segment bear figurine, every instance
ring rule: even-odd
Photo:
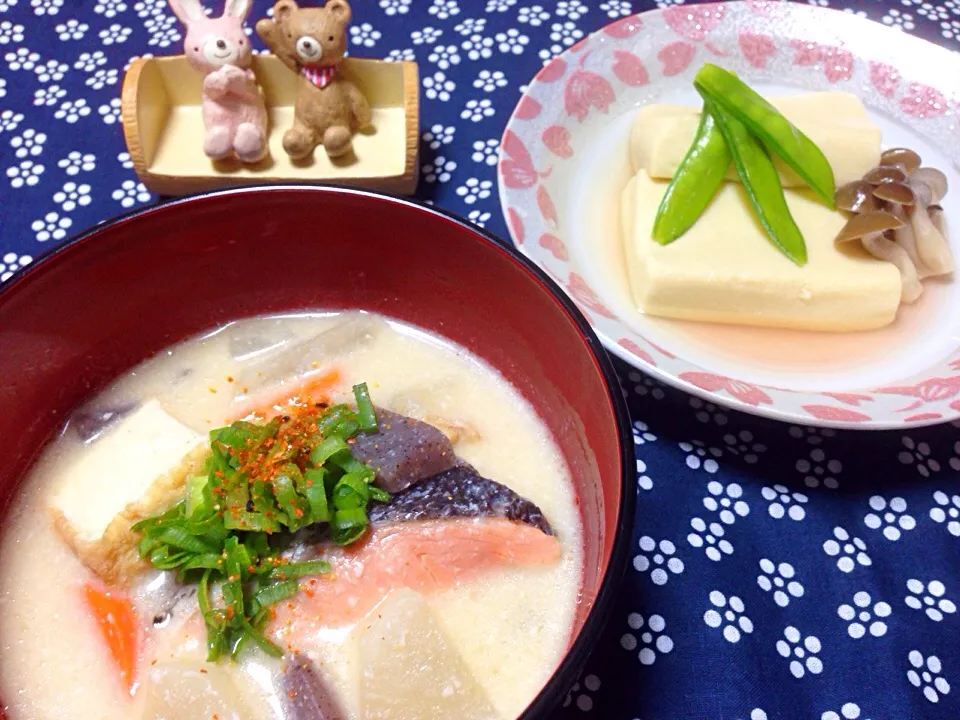
[[[282,146],[292,160],[302,160],[311,156],[317,146],[322,144],[331,159],[343,158],[351,154],[353,133],[371,126],[371,111],[369,103],[356,85],[343,75],[341,65],[347,46],[347,27],[351,18],[351,8],[346,0],[328,0],[323,7],[300,8],[294,0],[280,0],[274,6],[274,20],[262,19],[256,25],[256,31],[269,49],[291,70],[299,76],[293,125],[283,135]]]

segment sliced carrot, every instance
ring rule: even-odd
[[[134,688],[138,642],[138,626],[137,617],[132,602],[123,594],[114,590],[104,590],[95,584],[87,583],[84,587],[85,599],[97,622],[104,640],[119,672],[125,689],[132,693]]]
[[[331,369],[322,372],[310,374],[292,382],[273,388],[252,396],[239,403],[233,408],[227,418],[227,422],[253,417],[268,419],[283,412],[284,408],[303,407],[328,400],[330,390],[342,379],[339,370]]]

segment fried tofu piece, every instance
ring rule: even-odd
[[[187,477],[200,472],[209,450],[204,436],[183,425],[162,410],[157,401],[151,401],[113,427],[82,453],[81,460],[69,467],[69,475],[52,498],[49,508],[56,530],[81,561],[110,585],[126,586],[149,566],[138,555],[136,547],[139,536],[130,529],[135,522],[168,509],[184,497]]]

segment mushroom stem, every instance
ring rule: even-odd
[[[934,225],[945,239],[949,237],[946,225],[944,213],[942,207],[939,205],[932,205],[928,207],[928,213]]]
[[[901,302],[913,303],[922,293],[921,279],[952,273],[955,269],[943,211],[939,203],[949,189],[946,174],[935,168],[921,166],[921,158],[917,153],[906,148],[892,148],[882,153],[880,164],[869,171],[859,180],[840,187],[835,194],[835,202],[839,209],[854,213],[835,238],[837,244],[859,241],[865,250],[878,259],[893,263],[898,268],[901,278]]]
[[[903,247],[886,237],[881,233],[871,233],[860,238],[863,246],[870,254],[879,259],[893,263],[898,268],[901,278],[901,302],[908,304],[915,302],[923,292],[923,287],[918,276],[917,271]]]
[[[949,274],[955,269],[950,249],[945,238],[940,232],[931,219],[926,206],[919,204],[912,209],[911,216],[911,227],[916,240],[916,248],[923,264],[929,271],[930,276]]]
[[[922,261],[916,242],[915,233],[908,217],[904,206],[896,203],[890,203],[890,212],[901,221],[902,225],[894,229],[894,240],[904,249],[915,268],[917,276],[922,279],[932,274]]]

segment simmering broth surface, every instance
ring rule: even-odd
[[[504,566],[453,587],[423,596],[445,635],[502,719],[519,715],[557,666],[569,642],[582,568],[580,521],[568,471],[551,436],[528,404],[501,376],[465,351],[419,330],[362,313],[321,313],[241,320],[173,347],[136,367],[86,406],[95,410],[126,408],[155,399],[167,414],[200,434],[228,423],[256,392],[295,375],[335,367],[341,375],[333,400],[349,401],[351,385],[366,381],[375,405],[423,419],[439,417],[476,432],[476,436],[456,444],[455,451],[485,477],[498,481],[539,506],[560,542],[561,556],[557,563],[535,567]],[[0,557],[0,690],[10,720],[155,718],[140,687],[132,698],[123,688],[96,623],[82,601],[81,586],[94,577],[57,534],[49,512],[50,500],[69,483],[78,464],[118,427],[116,422],[87,443],[79,438],[76,416],[31,471],[5,524]],[[349,718],[365,717],[361,694],[362,665],[356,639],[363,622],[319,630],[301,640],[301,648],[315,662]],[[142,684],[145,670],[180,633],[190,633],[190,613],[197,605],[192,595],[177,602],[172,618],[156,626],[152,616],[170,586],[169,577],[151,572],[132,591],[146,635],[137,672]],[[285,719],[275,681],[276,665],[255,653],[228,670],[246,677],[249,720]],[[203,627],[193,648],[202,663]],[[308,352],[298,352],[297,343],[312,338]],[[172,720],[194,718],[189,708]]]

